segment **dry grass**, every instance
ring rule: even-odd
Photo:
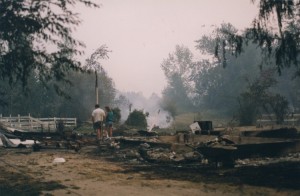
[[[214,127],[226,127],[231,121],[231,119],[229,118],[219,117],[208,112],[206,113],[187,113],[176,116],[173,122],[172,123],[171,128],[175,130],[188,130],[190,129],[189,126],[191,124],[195,121],[212,121]]]

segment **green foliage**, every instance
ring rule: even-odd
[[[91,112],[94,107],[95,103],[94,95],[95,89],[93,85],[94,83],[94,75],[92,74],[76,72],[68,73],[68,78],[74,84],[61,84],[60,88],[69,95],[69,98],[58,96],[52,88],[47,88],[32,76],[29,80],[30,90],[26,96],[23,92],[21,85],[15,86],[15,88],[11,88],[7,83],[0,83],[0,88],[6,91],[6,94],[1,98],[8,104],[5,106],[0,106],[0,114],[7,115],[28,115],[28,113],[35,117],[76,117],[80,121],[85,121],[90,119]],[[104,72],[98,74],[100,82],[100,105],[111,105],[115,96],[115,90],[113,82]]]
[[[115,108],[113,108],[112,111],[114,115],[114,123],[118,123],[117,124],[120,122],[121,118],[121,110],[117,107]]]
[[[245,89],[247,85],[247,80],[251,80],[258,76],[259,74],[258,64],[261,57],[260,52],[254,45],[249,45],[244,48],[245,52],[236,58],[232,56],[227,56],[227,65],[225,69],[219,61],[207,60],[199,61],[192,69],[192,73],[191,79],[194,84],[194,93],[193,102],[199,111],[208,110],[224,115],[228,115],[232,116],[237,111],[238,105],[237,98]],[[215,35],[205,36],[197,41],[197,49],[201,52],[210,55],[214,55]],[[227,25],[223,25],[222,28],[227,27],[233,31],[234,27]],[[218,36],[219,27],[215,31]]]
[[[274,112],[277,119],[277,123],[283,123],[284,117],[287,113],[288,109],[288,101],[281,95],[270,92],[270,88],[276,84],[277,82],[274,76],[274,69],[267,70],[263,70],[259,78],[249,84],[248,90],[242,93],[238,98],[240,106],[239,113],[239,117],[240,125],[253,125],[256,120],[257,116],[263,112],[261,111],[268,112]]]
[[[216,28],[210,36],[204,36],[199,40],[195,41],[197,42],[196,48],[205,54],[214,54],[218,61],[223,63],[223,68],[227,66],[228,57],[227,53],[229,53],[235,56],[239,55],[242,51],[243,40],[240,38],[242,37],[235,34],[239,31],[236,28],[229,23],[222,23],[221,26]]]
[[[130,113],[126,121],[125,120],[125,124],[130,126],[141,127],[146,128],[147,126],[147,122],[145,114],[141,110],[137,110],[135,109],[134,111]]]
[[[290,68],[292,64],[297,68],[294,73],[296,76],[300,76],[299,63],[300,45],[298,44],[300,40],[299,32],[300,24],[300,19],[299,10],[300,2],[297,0],[259,0],[259,12],[257,17],[253,21],[253,26],[246,29],[244,34],[240,35],[236,32],[232,32],[224,30],[222,33],[225,38],[220,46],[220,40],[216,38],[217,43],[215,46],[215,54],[217,58],[225,57],[225,53],[231,53],[224,48],[229,48],[234,49],[230,52],[236,55],[240,54],[245,46],[249,43],[255,44],[262,50],[264,57],[263,63],[267,64],[270,63],[274,65],[280,75],[283,68]],[[222,58],[223,64],[226,64],[226,58]],[[274,17],[278,20],[274,22]],[[221,51],[223,55],[219,55]]]
[[[163,109],[166,111],[168,111],[171,116],[172,117],[174,118],[175,117],[177,113],[177,109],[175,101],[177,101],[167,97],[167,95],[164,95],[161,103],[160,104],[160,105],[162,108]]]
[[[189,49],[182,46],[177,45],[174,53],[169,55],[168,59],[165,59],[161,65],[168,82],[168,86],[163,90],[163,96],[162,107],[170,112],[173,117],[177,112],[180,113],[192,110],[193,108],[190,97],[191,91],[192,90],[189,82],[189,78],[191,69],[190,68],[194,66],[193,61],[193,55]]]
[[[87,58],[84,66],[84,70],[85,69],[89,71],[96,72],[101,72],[103,70],[103,66],[102,65],[99,61],[100,60],[107,59],[109,58],[108,53],[111,52],[106,45],[102,45],[94,51],[88,59]]]
[[[224,62],[220,59],[201,59],[198,61],[193,61],[193,56],[188,49],[184,49],[184,47],[178,47],[175,49],[183,52],[177,52],[170,54],[168,59],[163,62],[162,67],[168,80],[168,86],[164,89],[161,107],[168,111],[174,117],[179,115],[188,111],[197,112],[210,111],[221,116],[229,116],[239,120],[241,125],[253,125],[256,120],[256,116],[263,112],[274,113],[278,118],[278,123],[283,120],[281,116],[287,114],[288,110],[286,103],[292,102],[292,108],[295,110],[300,107],[298,86],[300,79],[293,75],[297,72],[298,68],[285,69],[280,76],[275,76],[276,70],[273,66],[267,68],[263,61],[265,57],[262,49],[258,48],[256,44],[249,43],[240,48],[241,45],[225,47],[223,51],[226,59],[226,69],[224,69]],[[223,39],[226,44],[233,44],[233,42],[227,42],[231,35],[224,35],[223,32],[234,33],[237,31],[229,24],[225,24],[215,30],[213,35],[205,36],[198,40],[196,48],[202,53],[206,55],[213,55],[215,51],[213,47],[217,44],[221,44]],[[244,53],[235,53],[238,46]],[[234,56],[228,55],[228,53],[235,54]]]
[[[278,124],[282,124],[286,115],[288,112],[288,106],[289,104],[286,98],[278,94],[275,95],[270,97],[270,106],[274,112],[274,113],[276,117],[276,123]]]
[[[255,98],[249,97],[248,94],[250,93],[242,93],[238,99],[238,101],[240,106],[239,109],[238,117],[239,123],[241,126],[245,126],[252,125],[255,123],[257,115],[258,115],[258,104],[260,103],[255,102]]]
[[[229,66],[225,69],[219,63],[205,59],[195,62],[192,58],[193,56],[189,50],[183,47],[177,47],[176,50],[185,51],[186,52],[176,52],[168,57],[170,58],[166,60],[162,64],[168,81],[168,86],[163,90],[162,108],[168,111],[172,117],[185,112],[190,111],[194,112],[206,110],[213,110],[217,113],[225,115],[232,115],[238,107],[236,99],[246,86],[245,78],[254,78],[258,73],[257,61],[260,57],[259,52],[255,47],[251,45],[245,49],[247,49],[246,53],[240,56],[237,59],[230,56],[228,58],[228,62]],[[197,49],[202,53],[211,55],[214,53],[215,37],[204,36],[203,38],[197,41]],[[228,27],[230,31],[234,31],[234,27],[227,25],[222,26],[223,29]],[[218,28],[217,27],[216,32],[218,36]],[[181,59],[184,57],[185,61]]]
[[[89,7],[100,7],[88,0],[41,0],[37,1],[27,0],[16,0],[10,1],[0,0],[0,79],[9,83],[10,86],[20,83],[23,89],[27,90],[29,79],[34,76],[42,86],[52,86],[56,92],[62,95],[65,93],[56,82],[70,83],[67,77],[67,73],[71,71],[83,71],[79,62],[75,59],[73,55],[79,55],[83,53],[80,48],[85,45],[72,37],[72,30],[81,23],[77,13],[75,13],[73,7],[78,3],[82,3]],[[5,92],[0,88],[1,93]]]
[[[193,61],[193,56],[189,50],[182,47],[177,46],[175,53],[169,55],[169,58],[162,63],[162,67],[168,80],[168,85],[164,90],[163,94],[162,107],[170,112],[173,117],[190,110],[194,108],[198,111],[212,111],[219,114],[235,116],[237,110],[240,123],[244,125],[252,125],[255,121],[257,115],[263,112],[273,112],[277,117],[277,123],[281,123],[288,110],[288,103],[292,101],[292,107],[295,111],[299,106],[299,90],[297,90],[300,83],[296,76],[300,76],[299,65],[300,13],[298,8],[300,2],[295,0],[288,1],[284,0],[275,1],[271,0],[261,0],[259,4],[259,13],[258,17],[254,19],[252,27],[247,29],[241,34],[230,24],[222,24],[221,27],[215,29],[212,34],[204,36],[200,39],[196,41],[197,45],[196,48],[203,54],[218,57],[213,59],[202,59],[199,61]],[[274,72],[278,72],[280,77],[275,77]],[[273,18],[278,19],[275,25]],[[282,69],[286,67],[290,69]],[[292,67],[293,64],[297,66]]]
[[[267,90],[272,86],[276,84],[276,80],[275,80],[273,75],[274,71],[272,70],[263,71],[259,78],[252,82],[249,82],[248,91],[241,93],[240,97],[238,98],[240,106],[239,113],[240,125],[253,125],[256,120],[257,114],[258,116],[261,108],[266,108],[266,104],[268,103],[269,92]]]

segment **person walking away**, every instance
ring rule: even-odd
[[[113,130],[112,130],[114,114],[113,113],[109,106],[107,106],[105,107],[106,113],[106,120],[105,124],[107,133],[108,131],[109,137],[112,137],[112,134]]]
[[[97,133],[97,139],[100,141],[102,139],[103,133],[102,127],[103,125],[103,121],[105,118],[105,114],[104,110],[100,108],[99,104],[97,104],[96,103],[95,108],[92,113],[92,118],[93,126]]]

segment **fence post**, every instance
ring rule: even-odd
[[[12,122],[11,115],[10,113],[9,122],[9,123],[12,128]]]
[[[56,122],[57,118],[55,116],[54,119],[54,123],[53,127],[54,125],[53,129],[56,130]]]
[[[32,120],[29,112],[28,116],[29,120],[29,125],[31,130],[33,130]]]
[[[20,114],[18,114],[18,120],[19,126],[17,127],[21,128],[21,124],[20,121],[21,123],[20,118]]]

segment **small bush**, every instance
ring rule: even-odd
[[[145,128],[147,127],[147,123],[146,116],[143,112],[143,111],[138,110],[134,110],[134,111],[130,113],[126,121],[125,122],[126,125],[138,127],[145,127]]]

